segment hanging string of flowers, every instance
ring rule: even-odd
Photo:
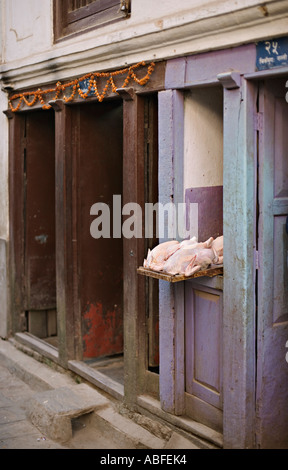
[[[9,105],[12,112],[17,112],[24,103],[29,107],[33,106],[39,101],[44,109],[49,109],[52,107],[44,101],[48,94],[56,93],[50,100],[56,100],[62,98],[67,103],[73,100],[77,93],[82,99],[86,99],[87,97],[96,96],[99,102],[102,102],[110,87],[113,93],[117,93],[117,88],[125,88],[131,80],[143,87],[148,82],[155,66],[153,62],[148,66],[146,75],[141,79],[136,76],[135,70],[147,65],[143,61],[129,67],[119,70],[111,72],[100,72],[90,73],[66,83],[57,82],[55,88],[45,89],[38,88],[38,90],[20,93],[13,95],[9,100]],[[122,75],[126,75],[125,79],[121,87],[115,86],[115,77]],[[99,79],[106,79],[106,83],[101,93],[99,90]]]

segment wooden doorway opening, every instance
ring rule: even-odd
[[[121,232],[113,233],[113,217],[120,217],[113,212],[121,208],[123,168],[123,105],[121,100],[113,100],[100,103],[90,103],[73,107],[72,120],[73,149],[75,166],[74,217],[76,224],[76,239],[74,240],[77,266],[76,294],[77,298],[77,313],[81,331],[82,358],[87,365],[105,374],[118,382],[123,383],[123,244]],[[91,229],[93,222],[98,226],[99,238]],[[103,209],[98,211],[95,207],[99,207],[102,203]],[[115,208],[115,196],[119,204]],[[109,210],[109,221],[107,216]]]
[[[12,274],[13,278],[14,333],[24,331],[33,336],[45,340],[57,348],[57,323],[55,239],[55,128],[54,111],[37,110],[20,114],[11,119],[10,136],[10,197]]]

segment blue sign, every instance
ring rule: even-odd
[[[269,69],[282,66],[288,66],[288,37],[283,37],[281,38],[271,39],[263,41],[256,43],[256,66],[257,70],[262,70]]]
[[[88,91],[90,79],[85,79],[79,82],[79,86],[82,92],[85,93]],[[89,96],[93,96],[95,92],[94,87],[91,87],[91,89],[88,95]]]

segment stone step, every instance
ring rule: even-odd
[[[94,448],[137,449],[191,449],[214,448],[195,436],[190,438],[168,426],[161,425],[155,420],[137,414],[137,418],[126,415],[115,402],[89,384],[85,383],[76,384],[75,380],[69,374],[57,371],[16,348],[10,341],[0,341],[0,359],[4,366],[33,388],[35,393],[25,406],[28,418],[43,434],[56,442],[63,443],[69,448],[77,448],[80,442],[83,448],[93,448],[94,444],[100,446]]]
[[[80,384],[69,387],[63,387],[37,393],[32,397],[27,405],[27,413],[31,421],[43,434],[56,441],[63,443],[68,441],[73,437],[72,420],[81,416],[109,406],[109,401],[99,393],[88,385],[84,384]]]
[[[111,404],[110,406],[97,410],[93,413],[92,418],[91,425],[95,427],[108,437],[113,435],[118,446],[122,449],[163,449],[166,443],[166,440],[159,438],[132,420],[117,412],[117,411]]]

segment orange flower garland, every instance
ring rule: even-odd
[[[152,62],[148,67],[146,75],[142,78],[138,79],[135,73],[135,70],[142,66],[143,67],[147,65],[143,61],[126,68],[112,72],[99,72],[89,73],[81,77],[64,84],[57,82],[55,87],[45,90],[39,89],[35,91],[16,94],[9,99],[9,105],[12,112],[17,112],[21,107],[24,102],[28,107],[32,107],[38,100],[42,105],[42,109],[48,109],[52,107],[45,103],[45,95],[55,93],[54,97],[50,99],[54,100],[58,99],[61,94],[64,101],[67,103],[73,100],[77,92],[82,99],[86,99],[90,93],[94,93],[100,103],[102,102],[110,86],[113,93],[117,93],[117,89],[113,77],[121,75],[127,74],[121,88],[125,88],[129,83],[132,78],[139,85],[144,86],[149,80],[156,64]],[[101,94],[99,91],[97,81],[98,78],[106,78],[106,84]],[[87,90],[84,92],[81,88],[80,83],[85,80],[89,80],[89,84]],[[65,95],[65,90],[72,87],[72,92],[69,97]],[[13,102],[18,100],[17,105],[13,106]]]

